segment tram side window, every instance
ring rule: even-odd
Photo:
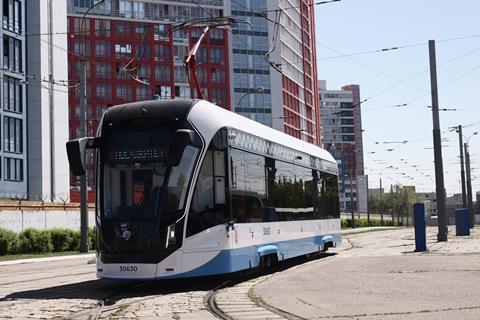
[[[229,221],[229,215],[226,209],[225,203],[219,203],[218,198],[215,202],[215,188],[214,165],[214,150],[208,150],[203,162],[196,184],[190,210],[187,226],[187,237],[191,236],[216,225],[224,223]]]
[[[312,170],[307,168],[302,167],[280,161],[275,161],[275,167],[276,171],[273,189],[273,203],[279,221],[316,219],[313,204],[312,190],[313,184],[313,177]]]
[[[315,198],[316,202],[316,206],[318,209],[320,214],[320,218],[323,219],[339,218],[340,216],[339,202],[338,183],[338,177],[332,174],[324,172],[319,172],[318,189],[318,197]]]
[[[231,194],[232,210],[234,221],[239,222],[261,222],[265,220],[265,216],[268,212],[265,208],[267,194],[266,190],[265,157],[255,154],[231,148],[230,152],[231,160],[231,177],[232,181],[231,188]]]

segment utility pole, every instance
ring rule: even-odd
[[[382,179],[380,175],[380,208],[381,226],[385,225],[384,224],[383,213],[384,208],[383,199],[382,181]]]
[[[48,10],[47,15],[48,19],[48,64],[49,82],[48,86],[49,98],[49,117],[50,123],[49,130],[50,152],[50,199],[52,203],[56,200],[55,169],[55,118],[54,95],[54,90],[53,85],[54,81],[53,74],[54,70],[53,61],[53,7],[52,0],[48,0]]]
[[[457,126],[457,132],[459,135],[460,156],[461,170],[461,180],[462,198],[462,202],[463,208],[467,208],[467,198],[465,186],[465,176],[464,161],[463,142],[462,125]]]
[[[79,177],[80,181],[80,215],[81,225],[80,227],[81,235],[80,252],[88,252],[89,247],[88,242],[88,213],[87,196],[88,192],[87,179],[87,175],[88,169],[85,174]],[[86,118],[87,120],[87,106],[86,83],[86,63],[88,63],[84,60],[79,63],[79,72],[80,82],[78,88],[79,92],[80,110],[80,129],[81,137],[86,137],[87,135]],[[86,157],[86,153],[82,156]],[[84,163],[88,163],[87,161]]]
[[[429,51],[430,69],[431,87],[432,107],[433,129],[433,137],[434,153],[435,169],[436,191],[437,199],[438,221],[438,227],[437,242],[443,242],[448,240],[448,233],[446,217],[445,198],[445,192],[443,170],[443,165],[441,145],[441,138],[439,114],[438,98],[437,79],[436,65],[435,40],[429,40]]]
[[[369,190],[368,175],[366,175],[367,193],[367,224],[370,228],[370,218],[369,201]]]
[[[465,159],[467,174],[466,172],[467,181],[468,205],[468,207],[470,215],[470,227],[473,228],[475,224],[475,214],[473,205],[472,192],[471,178],[470,165],[470,158],[469,154],[468,145],[467,143],[464,144],[465,152]]]
[[[354,167],[350,166],[350,198],[351,214],[352,224],[352,228],[355,228],[355,223],[354,210],[355,208],[353,198],[353,189],[352,191],[353,185],[353,168]]]

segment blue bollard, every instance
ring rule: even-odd
[[[425,211],[425,207],[423,203],[414,203],[414,215],[415,237],[415,251],[418,252],[427,251],[426,244],[426,232]]]
[[[469,236],[470,234],[470,219],[469,212],[468,208],[462,208],[460,209],[456,209],[455,212],[456,232],[456,236]]]

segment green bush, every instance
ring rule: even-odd
[[[390,220],[384,220],[383,223],[379,220],[375,219],[371,219],[370,222],[370,226],[374,227],[385,226],[392,226],[396,225]],[[360,218],[362,219],[355,219],[355,227],[368,227],[368,220],[364,218]],[[342,219],[341,222],[341,228],[351,228],[352,226],[351,219]]]
[[[54,248],[53,247],[50,231],[46,230],[40,231],[32,228],[28,228],[19,234],[19,253],[45,253],[52,252]]]
[[[70,230],[72,232],[72,236],[71,241],[69,245],[68,251],[79,251],[80,247],[80,240],[81,238],[80,231],[76,231]]]
[[[70,251],[74,251],[78,247],[77,243],[79,243],[79,235],[77,235],[75,231],[69,229],[59,228],[49,229],[51,235],[51,239],[53,247],[53,251],[55,252]]]
[[[88,230],[89,240],[89,249],[91,250],[95,250],[96,246],[96,237],[95,228],[93,228]]]
[[[12,254],[16,253],[18,245],[18,237],[16,233],[12,231],[6,229],[0,228],[0,255],[3,255]]]

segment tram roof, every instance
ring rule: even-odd
[[[217,106],[207,101],[202,100],[194,104],[189,113],[188,118],[201,132],[206,139],[210,140],[218,130],[224,127],[230,127],[262,138],[263,139],[274,142],[327,161],[337,163],[332,155],[324,149],[296,138],[247,118]]]

